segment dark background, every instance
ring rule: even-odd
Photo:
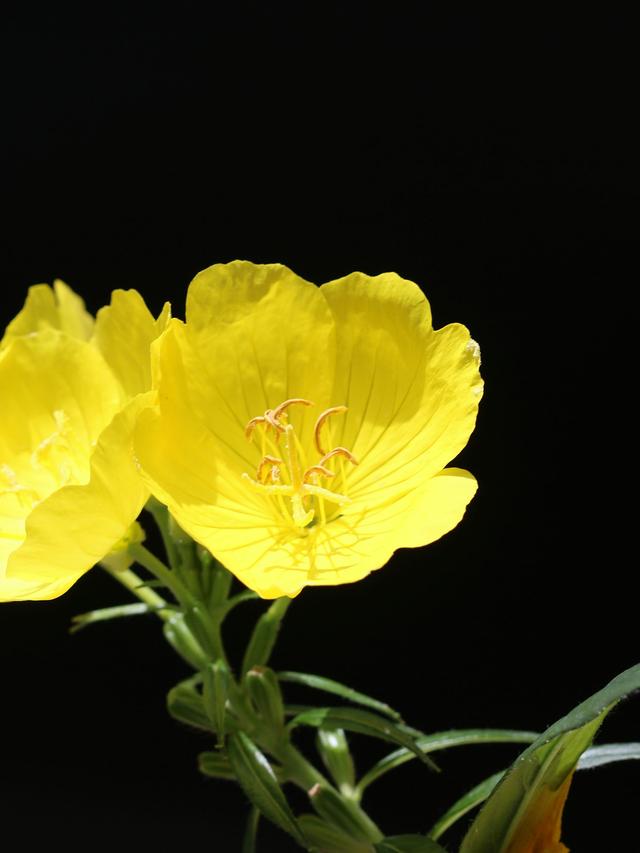
[[[372,274],[392,270],[422,285],[431,302],[436,326],[463,321],[482,346],[486,392],[475,433],[458,462],[475,473],[481,486],[462,525],[428,549],[399,552],[384,569],[353,586],[305,590],[290,610],[274,660],[278,667],[324,673],[387,700],[426,731],[478,725],[542,729],[638,659],[635,491],[637,414],[637,148],[633,129],[638,79],[629,22],[614,16],[575,20],[435,13],[419,20],[414,7],[394,3],[384,15],[356,2],[345,8],[242,4],[208,19],[189,6],[132,17],[130,10],[93,8],[91,19],[53,6],[5,22],[2,43],[2,321],[20,309],[28,285],[61,276],[97,311],[114,287],[139,288],[155,312],[168,297],[181,316],[186,286],[195,272],[219,260],[281,261],[318,284],[357,269]],[[149,618],[106,624],[69,637],[71,615],[127,599],[111,580],[95,569],[56,602],[4,605],[0,610],[0,796],[4,836],[18,833],[20,850],[59,840],[69,849],[133,848],[238,850],[247,804],[234,785],[199,778],[194,756],[209,743],[167,718],[163,695],[186,671]],[[443,775],[409,764],[372,789],[367,804],[387,832],[425,831],[454,798],[516,755],[512,748],[482,746],[442,755]],[[577,776],[566,813],[565,842],[575,850],[631,849],[635,835],[640,767],[616,765]],[[600,740],[640,740],[640,706],[637,697],[610,716]],[[251,604],[228,625],[228,642],[237,657],[258,604]],[[290,850],[280,834],[264,826],[261,850]],[[363,769],[379,752],[360,737],[355,748]]]

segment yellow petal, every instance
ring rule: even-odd
[[[8,325],[0,348],[13,338],[48,328],[57,329],[81,340],[89,340],[93,329],[93,317],[86,311],[84,300],[62,281],[56,279],[52,289],[49,285],[41,284],[30,287],[24,307]]]
[[[83,574],[113,549],[126,533],[145,503],[148,493],[137,471],[131,445],[134,422],[139,412],[149,401],[141,394],[119,412],[101,434],[91,456],[89,481],[85,484],[65,486],[55,491],[33,509],[26,520],[26,536],[23,543],[9,555],[5,576],[0,576],[0,600],[49,599],[61,595]]]
[[[419,487],[455,457],[466,444],[474,426],[482,390],[477,347],[464,326],[452,324],[437,331],[432,330],[429,303],[416,285],[392,273],[369,278],[359,272],[324,285],[321,290],[333,310],[341,368],[337,373],[332,399],[348,406],[350,411],[334,426],[333,442],[349,447],[361,464],[349,474],[349,495],[376,503]]]
[[[150,350],[151,344],[165,329],[170,317],[170,305],[166,302],[157,320],[153,317],[140,294],[135,290],[114,290],[111,297],[111,304],[98,310],[94,334],[92,341],[99,349],[128,397],[150,390],[151,384],[151,373]]]
[[[200,391],[207,394],[217,417],[224,418],[223,431],[244,427],[249,419],[291,397],[308,397],[320,406],[328,406],[335,361],[335,349],[332,317],[318,288],[279,264],[258,265],[237,261],[226,265],[216,265],[201,272],[190,285],[186,304],[186,327],[193,358],[197,355],[199,362],[185,364],[192,382],[196,377],[190,372],[199,368],[204,374]],[[295,416],[312,421],[308,411],[300,410]],[[214,384],[216,390],[203,387],[209,380]]]

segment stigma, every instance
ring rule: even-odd
[[[304,398],[290,398],[261,415],[252,418],[245,427],[245,436],[250,442],[259,428],[262,454],[254,478],[245,472],[242,477],[256,490],[274,499],[278,512],[296,528],[307,528],[318,522],[325,523],[339,507],[349,502],[348,496],[344,494],[345,476],[344,460],[353,465],[358,465],[357,460],[347,448],[339,446],[326,450],[325,436],[330,416],[347,412],[347,406],[334,406],[325,410],[317,417],[313,431],[314,445],[320,459],[309,465],[303,446],[288,416],[288,409],[292,406],[313,407],[313,402]],[[340,491],[333,487],[334,482],[340,484]]]

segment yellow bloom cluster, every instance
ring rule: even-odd
[[[186,322],[169,318],[168,307],[155,321],[137,292],[114,291],[111,305],[99,311],[94,325],[80,299],[62,284],[32,287],[24,309],[8,327],[0,353],[0,387],[5,410],[0,430],[0,600],[57,596],[114,547],[141,510],[149,491],[167,506],[181,527],[251,588],[266,598],[295,595],[305,586],[352,582],[385,564],[397,548],[427,545],[457,525],[477,486],[467,471],[445,467],[464,447],[473,428],[482,391],[478,348],[463,325],[453,324],[434,332],[428,303],[418,286],[391,273],[371,278],[359,272],[316,288],[283,266],[238,262],[210,267],[195,277],[187,293]]]

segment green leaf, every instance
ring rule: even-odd
[[[445,853],[444,849],[432,839],[419,835],[400,835],[386,838],[374,845],[375,853]]]
[[[286,671],[277,673],[280,681],[299,684],[340,696],[350,702],[364,706],[383,714],[398,722],[402,722],[401,715],[387,704],[364,694],[336,681],[316,675],[303,673]]]
[[[608,744],[593,746],[585,751],[582,755],[578,763],[577,770],[589,769],[620,761],[640,759],[640,743],[634,742],[614,744]]]
[[[238,731],[228,738],[227,750],[232,769],[246,795],[255,807],[270,820],[285,831],[292,835],[301,846],[306,847],[306,842],[297,824],[296,820],[276,779],[274,772],[265,756],[244,732]]]
[[[154,611],[154,608],[142,602],[133,603],[100,609],[77,615],[72,617],[72,626],[69,631],[72,634],[91,624],[101,621],[107,621],[117,618],[128,617],[145,614]]]
[[[203,698],[196,686],[201,680],[201,675],[197,675],[181,682],[171,689],[167,695],[167,707],[170,714],[173,718],[192,726],[209,731],[214,730],[204,705]]]
[[[207,657],[187,626],[182,612],[177,612],[164,623],[163,630],[165,637],[169,643],[179,655],[195,669],[200,669],[207,665]]]
[[[260,814],[259,809],[253,807],[247,820],[247,823],[245,833],[243,840],[241,853],[256,853],[256,841],[257,831]]]
[[[445,731],[418,737],[415,741],[416,745],[424,754],[459,746],[486,743],[531,743],[538,737],[539,733],[524,731],[497,729],[463,729]],[[358,791],[360,796],[369,785],[391,770],[415,758],[415,753],[403,747],[384,757],[373,766],[361,779],[358,784]]]
[[[332,825],[326,822],[316,815],[310,814],[304,814],[298,818],[298,822],[311,847],[319,850],[323,853],[374,853],[374,848],[372,844],[366,841],[361,841],[353,839]]]
[[[203,775],[226,780],[235,780],[235,776],[227,755],[220,751],[206,751],[198,754],[198,768]]]
[[[246,649],[242,665],[242,678],[253,666],[263,666],[267,664],[276,642],[282,620],[291,602],[291,598],[283,597],[275,600],[266,612],[260,618],[256,624]]]
[[[338,728],[359,733],[401,745],[410,750],[422,761],[435,770],[440,770],[431,759],[418,748],[414,739],[400,727],[390,721],[370,712],[361,709],[342,707],[333,708],[315,708],[297,715],[288,724],[288,728],[293,728],[299,725],[304,725],[327,729]]]
[[[355,785],[355,768],[345,733],[343,729],[329,729],[319,728],[317,734],[317,744],[318,750],[327,769],[344,796],[354,797]]]
[[[518,839],[519,832],[527,832],[527,838],[536,840],[531,833],[541,832],[541,840],[558,834],[557,824],[573,771],[582,753],[586,750],[607,714],[623,697],[640,688],[640,664],[618,675],[603,689],[586,700],[549,728],[522,754],[496,787],[464,839],[460,853],[502,853]]]
[[[500,771],[484,780],[457,800],[438,820],[429,831],[428,836],[436,840],[459,819],[486,800],[504,775],[505,771]]]

